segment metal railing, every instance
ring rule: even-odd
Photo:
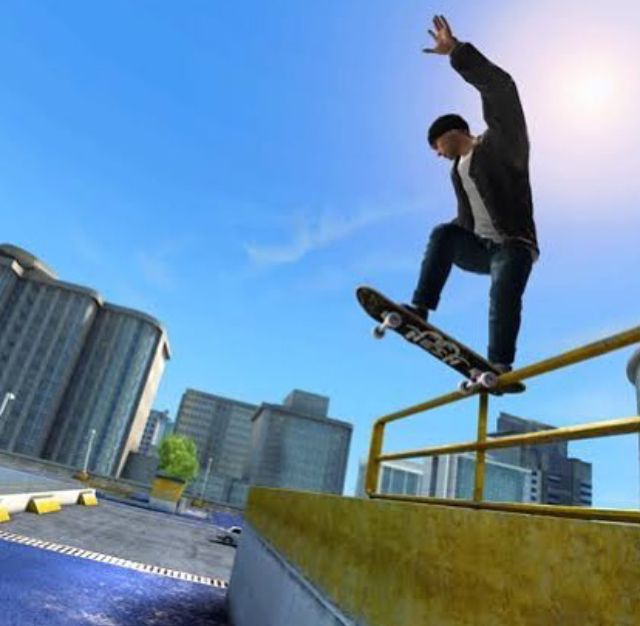
[[[640,432],[640,416],[559,428],[518,435],[495,437],[487,437],[488,391],[478,388],[468,392],[457,391],[379,418],[374,424],[365,481],[365,490],[369,498],[459,506],[481,509],[599,520],[640,523],[640,510],[599,509],[588,507],[483,501],[486,451],[501,448],[592,438]],[[473,500],[466,500],[380,493],[377,489],[381,462],[408,458],[429,457],[474,451],[476,455]],[[479,395],[479,405],[476,441],[382,454],[385,428],[389,423],[468,398],[473,395]],[[508,373],[501,375],[498,380],[498,387],[521,381],[600,356],[627,346],[640,342],[640,326],[632,329]]]

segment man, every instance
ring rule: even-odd
[[[465,120],[456,114],[445,115],[435,120],[428,132],[429,145],[441,156],[453,161],[452,178],[458,205],[458,216],[453,222],[440,225],[434,229],[428,243],[412,303],[405,306],[426,320],[429,310],[435,310],[453,263],[464,270],[491,276],[488,359],[503,372],[510,371],[515,357],[516,342],[521,320],[522,297],[533,263],[539,253],[534,222],[528,164],[529,158],[529,145],[525,120],[515,83],[507,73],[494,65],[469,43],[461,43],[455,38],[444,16],[436,16],[433,21],[435,30],[428,30],[436,44],[423,52],[449,56],[452,67],[480,92],[487,129],[480,137],[472,135]]]

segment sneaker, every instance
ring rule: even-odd
[[[426,322],[428,321],[428,308],[412,304],[404,303],[401,306],[417,317]]]
[[[499,396],[504,394],[515,393],[522,393],[524,390],[521,383],[512,383],[492,392],[495,395]],[[499,363],[493,363],[494,367],[498,370],[500,374],[504,374],[512,371],[512,366],[507,364]]]

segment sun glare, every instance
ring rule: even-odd
[[[615,94],[616,90],[615,77],[603,71],[598,73],[591,73],[583,75],[575,75],[567,80],[567,94],[570,104],[575,111],[590,115],[606,114],[608,110],[616,106]]]

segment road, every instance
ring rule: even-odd
[[[192,583],[151,574],[142,573],[116,566],[0,540],[0,610],[2,626],[228,626],[225,608],[225,591],[208,585]]]
[[[14,514],[10,521],[0,525],[0,530],[42,540],[89,550],[125,559],[225,581],[229,580],[236,549],[210,541],[215,535],[215,526],[209,522],[192,520],[117,503],[101,500],[98,507],[67,506],[57,513],[39,516],[31,513]]]

